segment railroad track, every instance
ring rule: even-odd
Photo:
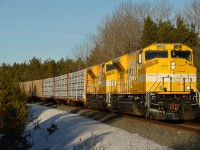
[[[196,123],[188,121],[183,122],[185,123],[178,125],[181,126],[188,128],[191,128],[197,130],[199,130],[200,132],[200,123]]]
[[[115,115],[121,117],[127,118],[128,119],[132,119],[136,121],[139,121],[144,123],[153,125],[157,126],[161,126],[165,128],[170,128],[174,130],[177,130],[178,133],[185,132],[189,132],[191,133],[200,135],[200,123],[198,123],[190,121],[186,121],[182,122],[178,121],[161,121],[145,119],[144,117],[129,115],[121,114],[117,112],[109,112],[109,115]],[[77,113],[82,110],[82,111],[89,112],[99,112],[102,114],[108,113],[107,111],[98,109],[88,108],[83,108],[79,106],[73,106],[61,104],[49,103],[41,102],[43,103],[38,103],[38,104],[57,109],[62,110],[73,113]]]
[[[145,119],[144,117],[140,117],[136,116],[125,115],[124,117],[136,120],[144,123],[151,124],[164,127],[169,128],[176,130],[178,131],[176,132],[189,132],[195,134],[199,134],[200,136],[200,123],[196,123],[191,121],[183,121],[185,122],[177,121],[163,121],[153,120]]]

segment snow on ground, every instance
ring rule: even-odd
[[[123,130],[92,120],[88,118],[85,118],[76,114],[65,113],[67,112],[36,105],[33,105],[30,111],[30,122],[27,127],[27,132],[33,133],[29,140],[33,145],[31,148],[33,150],[42,150],[46,149],[57,150],[78,150],[82,149],[87,150],[93,149],[102,150],[163,150],[171,149],[170,148],[163,146],[142,137],[137,134],[131,134]],[[51,130],[56,129],[51,124],[55,124],[57,128],[52,134],[46,130],[52,126]]]

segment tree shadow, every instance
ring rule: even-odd
[[[81,110],[79,114],[78,112],[79,115],[89,118],[91,118],[91,119],[99,121],[103,123],[109,124],[113,123],[123,116],[124,115],[119,114],[109,113],[105,111],[106,112],[92,111],[85,111],[81,112]]]
[[[89,150],[92,149],[99,150],[104,148],[103,142],[104,138],[104,136],[111,134],[109,133],[111,132],[108,132],[104,133],[96,135],[92,133],[91,132],[91,136],[83,140],[80,136],[78,143],[79,144],[74,145],[70,147],[69,148],[69,149],[78,150],[85,149]]]
[[[79,148],[84,146],[85,144],[90,148],[95,145],[102,141],[103,135],[105,135],[109,134],[108,132],[99,134],[94,134],[89,137],[87,135],[91,134],[91,130],[95,131],[96,127],[99,123],[93,120],[88,121],[88,119],[86,119],[80,116],[75,114],[60,113],[56,115],[51,117],[46,120],[44,118],[44,121],[38,122],[39,128],[34,129],[34,125],[28,129],[31,130],[34,135],[33,143],[31,144],[34,144],[34,141],[39,141],[39,145],[34,145],[34,149],[44,149],[49,147],[55,149],[60,149]],[[38,107],[32,110],[32,115],[33,115],[32,119],[37,117],[47,110],[49,108],[41,108],[42,106]],[[54,132],[52,134],[48,134],[47,130],[51,124],[55,124],[56,125],[58,129]],[[86,133],[88,138],[85,139],[85,137],[82,138],[83,134],[85,136]],[[46,141],[46,146],[43,146]],[[63,145],[65,145],[65,148],[63,148]]]

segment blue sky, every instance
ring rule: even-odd
[[[40,58],[43,60],[50,58],[57,61],[63,58],[72,58],[73,54],[72,50],[76,44],[80,44],[88,34],[92,34],[96,32],[97,26],[105,15],[110,14],[125,0],[0,0],[0,64],[4,63],[12,65],[15,62],[22,63],[31,59],[34,57]],[[178,5],[182,5],[183,1],[181,0],[171,0]],[[133,2],[137,2],[142,0],[132,0]]]

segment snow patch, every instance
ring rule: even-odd
[[[29,117],[30,122],[27,127],[27,132],[29,132],[33,135],[28,140],[34,145],[29,149],[34,150],[36,149],[39,150],[49,149],[54,150],[73,150],[86,149],[90,149],[94,148],[100,150],[131,150],[135,149],[142,150],[167,150],[172,149],[161,145],[160,145],[150,140],[146,139],[142,137],[137,134],[131,134],[123,130],[92,120],[88,118],[85,118],[76,114],[71,114],[66,112],[37,105],[33,105],[30,111],[30,119]],[[56,125],[56,130],[50,134],[49,134],[48,130],[53,124],[54,128]]]

